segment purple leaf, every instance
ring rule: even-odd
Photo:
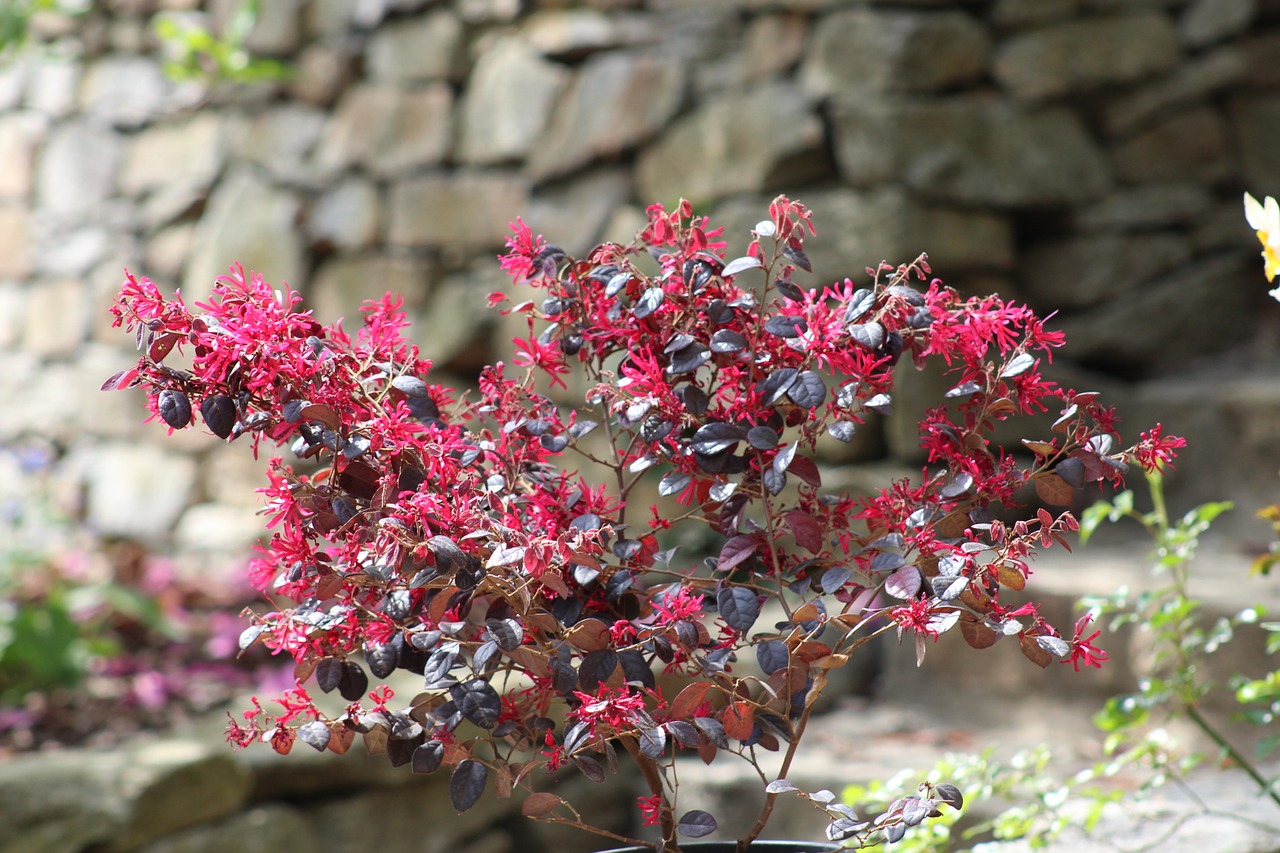
[[[484,791],[488,775],[488,767],[474,759],[463,759],[456,767],[450,779],[449,789],[452,803],[457,811],[463,812],[471,808],[477,802]]]
[[[715,818],[707,812],[699,810],[692,810],[682,815],[677,824],[677,831],[682,835],[693,838],[703,837],[717,830],[717,824]]]

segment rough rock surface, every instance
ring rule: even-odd
[[[676,114],[683,92],[684,76],[680,67],[642,53],[604,53],[589,59],[583,64],[550,118],[550,125],[531,156],[528,166],[531,175],[538,179],[564,174],[597,158],[615,158],[653,136]]]
[[[975,206],[999,208],[1078,204],[1096,200],[1111,187],[1111,174],[1105,157],[1079,117],[1064,108],[1021,110],[1003,100],[984,95],[934,99],[848,98],[832,104],[836,156],[844,178],[856,186],[868,186],[898,179],[923,195]]]

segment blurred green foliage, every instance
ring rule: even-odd
[[[0,543],[0,704],[15,705],[31,694],[78,686],[90,672],[95,660],[115,657],[123,652],[117,627],[126,623],[173,640],[179,632],[163,612],[155,598],[111,578],[98,578],[67,568],[76,561],[54,547],[53,542],[74,542],[74,521],[61,512],[37,484],[21,498],[10,498],[3,507],[3,521],[9,534]],[[32,482],[39,483],[39,471],[32,471]]]
[[[4,0],[0,5],[0,60],[5,59],[24,45],[30,32],[30,22],[32,17],[40,12],[53,12],[65,14],[78,14],[84,11],[85,4],[81,2],[68,2],[68,0]]]
[[[1045,848],[1071,826],[1092,833],[1107,804],[1121,801],[1127,792],[1101,782],[1137,773],[1143,791],[1173,782],[1188,791],[1186,775],[1208,756],[1183,748],[1165,728],[1173,719],[1191,722],[1216,748],[1216,757],[1223,765],[1239,767],[1258,787],[1260,795],[1280,804],[1280,779],[1268,779],[1255,762],[1227,738],[1224,726],[1204,709],[1208,698],[1229,695],[1241,707],[1238,718],[1265,728],[1280,719],[1280,669],[1257,678],[1236,672],[1225,685],[1208,678],[1207,658],[1231,642],[1241,642],[1240,627],[1256,625],[1268,632],[1266,652],[1273,655],[1280,649],[1280,622],[1260,622],[1266,615],[1261,607],[1248,607],[1231,616],[1208,620],[1202,617],[1203,603],[1190,589],[1192,563],[1203,536],[1217,517],[1232,508],[1230,502],[1205,503],[1176,518],[1167,511],[1162,476],[1152,473],[1147,479],[1153,509],[1139,512],[1131,489],[1094,504],[1081,515],[1080,540],[1084,545],[1102,524],[1136,520],[1153,540],[1153,588],[1137,593],[1123,587],[1108,595],[1082,599],[1078,606],[1108,618],[1111,631],[1126,625],[1144,632],[1154,660],[1134,691],[1110,697],[1092,721],[1104,735],[1103,760],[1064,779],[1054,772],[1048,747],[1021,752],[1001,761],[989,750],[978,755],[948,755],[923,774],[906,771],[890,779],[846,787],[843,802],[864,810],[913,793],[921,779],[945,779],[959,787],[967,805],[965,812],[950,812],[914,827],[890,849],[896,853],[930,853],[966,849],[971,839],[1020,840],[1033,850]],[[975,804],[1008,804],[992,818],[969,819]],[[1261,737],[1255,758],[1263,758],[1280,744],[1280,734]],[[1228,815],[1278,834],[1280,829],[1241,815]],[[1193,799],[1195,806],[1208,813],[1214,805]]]
[[[151,27],[160,45],[166,74],[176,82],[196,81],[209,85],[226,83],[244,84],[291,79],[294,71],[291,65],[276,60],[254,56],[246,45],[259,18],[261,9],[259,0],[241,0],[231,10],[219,33],[210,28],[207,14],[186,12],[163,12],[152,17]],[[39,12],[73,16],[85,14],[91,8],[87,0],[0,0],[0,62],[11,59],[30,41],[33,19]]]
[[[247,84],[292,78],[292,66],[275,60],[255,57],[245,45],[259,17],[260,8],[258,0],[241,0],[232,11],[220,34],[213,33],[206,25],[191,17],[175,14],[159,14],[153,19],[152,26],[167,56],[164,67],[170,78],[179,81],[197,80],[207,83],[225,82]]]

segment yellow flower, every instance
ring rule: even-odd
[[[1264,270],[1268,281],[1274,281],[1280,268],[1280,206],[1274,197],[1269,196],[1265,198],[1265,206],[1261,204],[1247,191],[1244,195],[1244,203],[1246,218],[1249,224],[1255,231],[1263,246]]]

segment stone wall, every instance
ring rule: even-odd
[[[418,777],[362,752],[341,757],[303,749],[284,758],[263,747],[236,754],[214,739],[196,735],[140,743],[109,751],[80,751],[21,757],[0,764],[0,848],[11,853],[80,853],[87,850],[126,853],[278,853],[283,850],[336,853],[360,850],[429,853],[587,853],[609,845],[580,830],[536,822],[520,817],[520,798],[488,798],[461,816],[450,805],[447,773]],[[631,833],[633,794],[622,776],[599,786],[571,776],[556,788],[607,827]]]
[[[135,357],[105,312],[126,267],[199,299],[233,260],[301,289],[322,320],[355,316],[356,305],[389,289],[405,293],[423,349],[460,382],[505,347],[483,299],[500,282],[494,261],[508,223],[519,215],[572,252],[634,232],[646,203],[686,196],[724,220],[740,245],[772,194],[784,190],[813,207],[820,236],[811,244],[816,284],[929,251],[936,273],[960,287],[998,290],[1059,314],[1070,341],[1063,381],[1114,390],[1142,425],[1159,417],[1206,448],[1183,466],[1189,494],[1263,501],[1273,484],[1280,390],[1271,379],[1181,379],[1207,357],[1251,342],[1267,352],[1269,304],[1253,237],[1243,222],[1239,192],[1280,194],[1280,4],[1273,0],[590,0],[269,0],[249,43],[256,53],[289,61],[295,80],[243,89],[174,84],[163,75],[149,21],[159,11],[225,16],[230,0],[106,0],[78,19],[38,18],[31,49],[0,71],[0,445],[42,452],[0,455],[0,482],[9,500],[22,498],[34,458],[61,503],[99,535],[135,538],[186,554],[241,551],[256,533],[253,460],[198,433],[167,440],[142,424],[136,396],[99,393],[100,382]],[[913,377],[900,397],[899,414],[858,448],[856,459],[914,463],[917,452],[910,401],[939,379]]]

